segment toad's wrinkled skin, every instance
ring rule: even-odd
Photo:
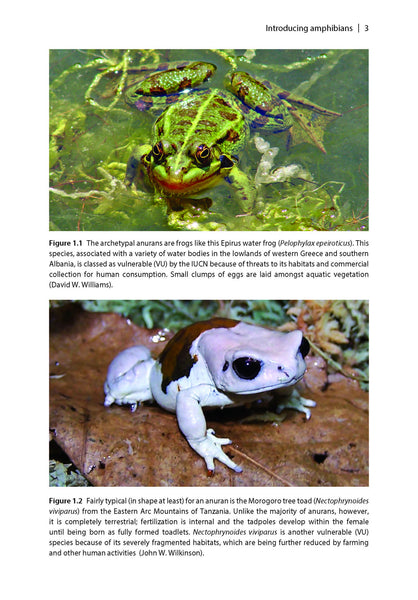
[[[110,364],[105,385],[105,406],[129,404],[134,411],[138,403],[154,399],[164,409],[176,413],[179,427],[191,447],[203,458],[210,473],[214,472],[214,458],[239,473],[243,470],[222,451],[222,446],[232,442],[226,438],[216,438],[213,430],[207,430],[203,408],[235,406],[269,398],[273,390],[290,388],[302,378],[306,369],[304,359],[309,350],[309,344],[300,331],[284,333],[229,319],[215,318],[210,320],[193,324],[181,330],[170,340],[157,360],[152,359],[149,350],[142,346],[135,346],[122,351]],[[283,404],[301,411],[310,416],[309,406],[314,406],[313,402],[301,398],[295,390],[289,389],[289,399]]]

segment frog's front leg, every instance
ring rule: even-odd
[[[203,384],[178,392],[176,400],[176,411],[179,427],[192,449],[204,459],[209,473],[212,474],[215,468],[214,463],[215,458],[230,468],[237,472],[241,472],[242,468],[235,464],[223,451],[221,445],[230,444],[231,440],[224,438],[216,438],[212,429],[206,429],[206,422],[201,405],[219,405],[215,397],[220,395],[213,386]]]
[[[302,397],[296,388],[293,388],[291,392],[287,396],[281,397],[279,395],[279,401],[276,408],[276,411],[279,415],[284,409],[288,408],[296,410],[305,414],[307,420],[309,420],[311,416],[310,408],[314,407],[316,406],[316,402],[312,400]]]
[[[251,214],[253,210],[256,197],[256,190],[254,182],[242,171],[235,164],[226,178],[226,181],[232,185],[236,194],[238,203],[243,214]]]
[[[148,168],[149,162],[148,156],[152,150],[151,145],[147,144],[142,145],[135,147],[131,156],[128,161],[126,170],[125,179],[125,183],[128,187],[132,185],[136,178],[138,174],[142,173],[147,179],[147,183],[149,184]]]

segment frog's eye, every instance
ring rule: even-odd
[[[157,163],[161,162],[164,158],[164,148],[162,142],[160,141],[155,144],[152,149],[152,155],[154,159]]]
[[[261,361],[250,357],[242,357],[233,361],[232,365],[235,372],[241,379],[250,380],[254,379],[259,373],[261,369],[262,365]]]
[[[301,344],[299,348],[299,352],[300,352],[303,358],[309,353],[310,349],[310,345],[308,340],[304,337],[303,336]]]
[[[211,160],[211,150],[207,145],[203,144],[200,144],[196,150],[195,155],[195,159],[198,165],[203,166],[207,166],[210,164]]]

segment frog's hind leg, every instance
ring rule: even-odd
[[[106,381],[104,385],[105,398],[104,405],[109,406],[113,404],[122,405],[129,404],[132,411],[136,410],[137,404],[148,400],[152,400],[152,395],[149,382],[151,368],[155,362],[151,357],[149,349],[143,346],[133,346],[123,351],[117,355],[109,365]]]
[[[164,97],[170,101],[175,99],[179,93],[185,90],[196,88],[207,81],[216,72],[216,68],[215,64],[200,61],[196,62],[188,62],[165,69],[158,70],[137,82],[130,85],[125,91],[125,98],[127,103],[134,106],[139,110],[143,111],[152,106],[152,98]]]
[[[253,111],[247,115],[253,129],[262,128],[269,131],[278,133],[289,129],[293,124],[293,120],[288,111],[285,103],[273,93],[268,82],[269,87],[262,82],[256,79],[247,73],[238,71],[227,74],[225,83],[227,88],[241,100],[244,105]]]

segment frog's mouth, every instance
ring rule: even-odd
[[[188,181],[184,179],[176,179],[168,177],[163,179],[154,173],[154,180],[156,184],[168,194],[177,195],[189,195],[197,193],[205,189],[212,187],[221,181],[223,177],[219,172],[215,172],[208,175],[206,174],[198,179],[192,181]]]
[[[172,195],[180,195],[187,196],[198,193],[219,183],[227,176],[234,164],[232,160],[220,157],[219,160],[212,162],[210,169],[204,169],[197,167],[190,168],[190,169],[173,172],[169,169],[160,165],[156,166],[152,173],[152,178],[155,184],[167,194]]]

